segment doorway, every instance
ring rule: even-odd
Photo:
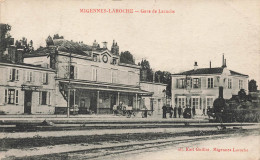
[[[24,101],[24,113],[29,114],[31,114],[32,100],[32,91],[25,91],[24,94],[25,92]]]

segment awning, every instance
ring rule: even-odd
[[[149,92],[144,90],[142,90],[137,86],[128,86],[124,85],[120,86],[111,84],[98,84],[98,85],[95,83],[92,84],[88,82],[84,83],[84,82],[73,81],[73,80],[69,82],[68,80],[62,80],[64,81],[59,81],[60,85],[64,85],[69,86],[70,89],[78,89],[89,90],[104,91],[117,92],[126,93],[130,93],[137,94],[143,96],[152,96],[153,94],[153,92]]]

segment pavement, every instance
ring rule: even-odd
[[[209,121],[207,116],[197,116],[191,119],[177,118],[172,118],[166,117],[168,118],[164,119],[159,115],[154,115],[146,117],[148,118],[143,118],[139,115],[138,115],[134,117],[127,118],[126,116],[120,116],[114,115],[110,114],[112,115],[71,115],[68,119],[67,115],[0,115],[0,125],[10,124],[27,123],[40,123],[44,121],[44,120],[53,122],[54,123],[91,123],[95,122],[106,123],[118,122],[127,123],[138,123],[136,122],[143,123],[160,122],[183,123],[187,122],[192,123],[208,123]]]

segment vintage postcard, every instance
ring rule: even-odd
[[[130,160],[172,160],[176,159],[191,160],[260,160],[260,92],[259,88],[260,78],[260,0],[158,0],[41,0],[0,0],[0,149],[0,159],[90,159],[101,160],[105,159]]]

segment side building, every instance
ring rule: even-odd
[[[193,71],[191,70],[175,74],[172,74],[172,102],[173,106],[177,106],[177,107],[181,106],[182,108],[190,106],[191,108],[195,107],[197,114],[202,114],[204,109],[211,108],[215,99],[219,97],[219,87],[223,86],[224,91],[223,95],[225,99],[230,99],[233,95],[237,95],[240,89],[244,89],[248,95],[248,75],[242,74],[228,69],[226,65],[226,61],[223,55],[223,61],[221,67],[211,68],[211,63],[209,68],[198,68],[197,62],[195,62]]]
[[[120,63],[119,58],[119,48],[114,41],[110,51],[107,47],[106,41],[102,48],[95,41],[91,47],[82,43],[73,42],[62,39],[53,40],[49,37],[49,43],[48,47],[42,48],[31,54],[24,55],[24,62],[27,63],[44,65],[54,69],[56,73],[55,80],[55,104],[52,105],[55,107],[55,113],[62,113],[66,112],[68,103],[72,109],[78,108],[78,114],[89,114],[93,113],[100,114],[108,114],[112,113],[114,107],[120,104],[126,105],[135,109],[139,109],[141,98],[140,96],[152,94],[146,91],[140,89],[140,66],[137,65]]]
[[[8,61],[0,60],[0,71],[1,75],[0,82],[0,113],[3,114],[54,114],[55,108],[53,107],[54,101],[53,97],[55,94],[55,83],[54,79],[55,75],[55,71],[49,68],[45,68],[41,66],[31,65],[22,63],[16,64]]]

